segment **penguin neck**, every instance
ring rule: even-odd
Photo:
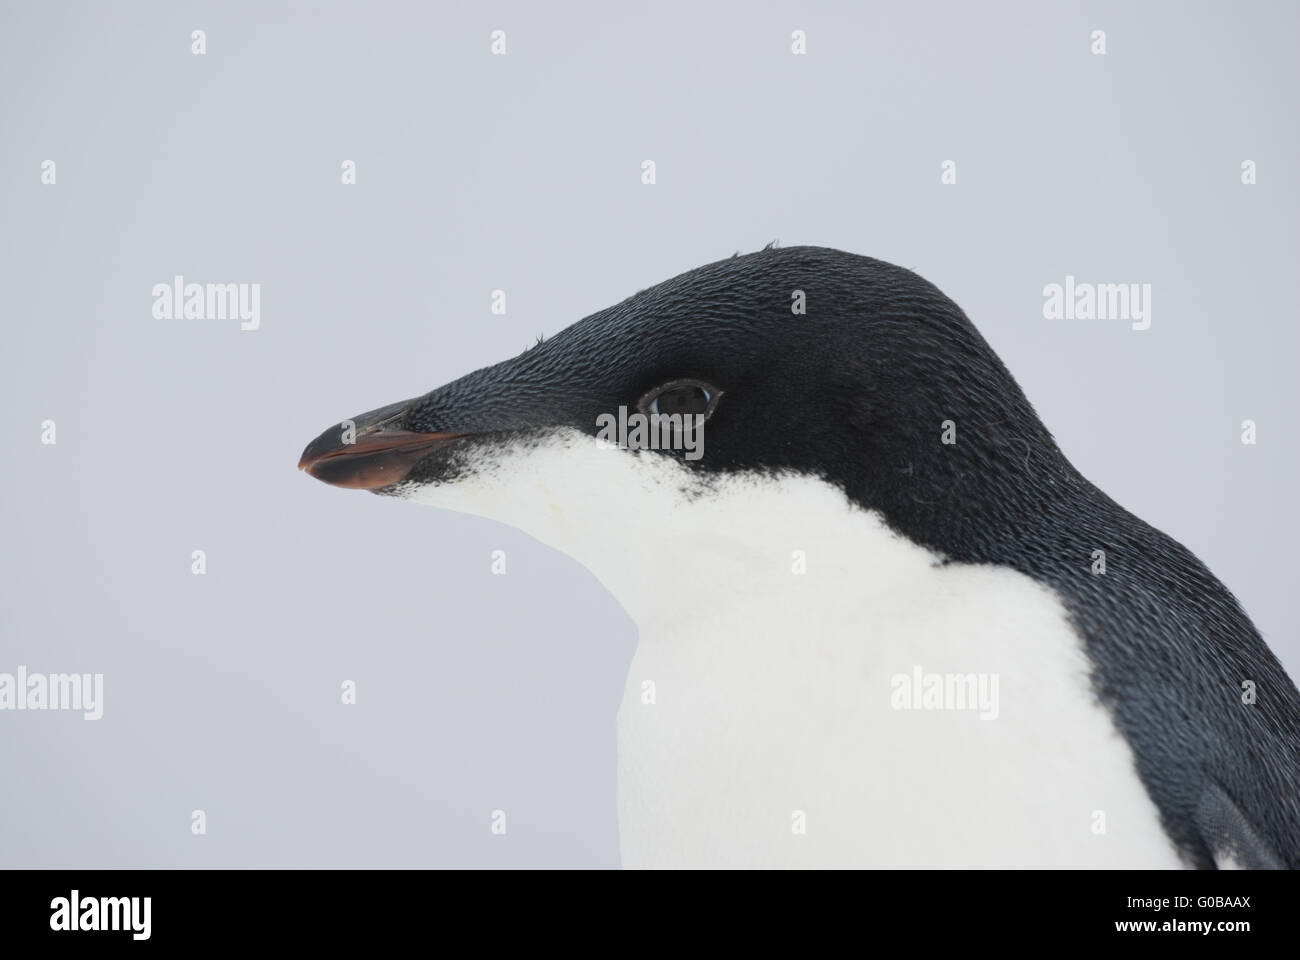
[[[861,601],[885,595],[937,558],[894,534],[876,513],[855,505],[840,487],[810,475],[745,473],[704,476],[661,454],[599,449],[587,435],[565,432],[508,452],[493,450],[481,470],[471,461],[459,483],[412,487],[399,493],[410,500],[491,518],[517,528],[578,561],[596,576],[639,626],[642,643],[671,643],[700,631],[741,623],[749,630],[777,629],[776,620],[796,620],[848,593]]]
[[[454,483],[411,487],[403,497],[505,521],[585,565],[622,604],[641,630],[618,715],[620,844],[624,865],[671,866],[826,865],[1172,865],[1175,859],[1133,770],[1133,757],[1089,685],[1087,661],[1055,593],[1005,566],[945,564],[937,554],[894,532],[878,512],[859,506],[840,486],[800,472],[701,476],[660,454],[598,449],[590,438],[574,435],[491,453]],[[901,709],[894,702],[896,680],[919,674],[984,677],[1000,691],[982,711]],[[1116,818],[1104,845],[1079,824],[1078,796],[1100,796]],[[821,827],[793,840],[771,825],[805,812]],[[1066,746],[1084,760],[1063,769],[1043,743]],[[1015,712],[1015,722],[1001,722],[997,697]],[[951,803],[954,783],[977,786]]]
[[[996,563],[1017,567],[1027,546],[1051,538],[1065,542],[1071,540],[1079,511],[1120,510],[1078,473],[1048,435],[1002,434],[992,428],[977,428],[969,423],[954,446],[919,453],[882,450],[873,455],[874,470],[841,478],[850,501],[869,506],[893,531],[947,560],[968,563]]]
[[[739,476],[720,480],[703,493],[640,516],[636,534],[612,549],[607,538],[566,548],[601,580],[639,626],[641,643],[674,646],[696,643],[726,634],[786,636],[792,644],[806,643],[809,618],[834,618],[849,596],[856,605],[881,599],[938,560],[933,554],[903,540],[888,528],[879,515],[852,504],[843,491],[815,477],[791,474],[779,477]]]

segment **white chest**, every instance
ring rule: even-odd
[[[858,607],[846,624],[843,605],[806,580],[771,586],[766,602],[657,634],[643,631],[619,713],[619,816],[624,866],[1171,867],[1180,864],[1135,773],[1130,751],[1089,692],[1085,664],[1054,597],[1018,575],[992,568],[942,569]]]
[[[501,519],[574,556],[600,578],[639,624],[640,637],[618,718],[620,834],[624,866],[1169,867],[1181,865],[1135,772],[1132,753],[1090,691],[1086,659],[1054,593],[1006,568],[939,565],[930,553],[890,533],[874,514],[852,507],[841,492],[808,478],[730,480],[701,491],[684,469],[655,455],[597,450],[588,437],[560,436],[551,443],[494,459],[459,484],[413,492],[413,499]]]

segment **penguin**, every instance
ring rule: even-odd
[[[501,520],[578,559],[613,593],[639,627],[617,723],[619,848],[624,867],[1147,868],[1294,868],[1300,865],[1300,694],[1233,595],[1182,545],[1125,510],[1072,467],[1006,367],[956,303],[915,273],[876,259],[803,245],[740,255],[691,270],[583,319],[503,362],[328,428],[306,447],[298,466],[324,482]]]

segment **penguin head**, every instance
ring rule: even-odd
[[[709,264],[659,284],[574,324],[513,358],[469,374],[411,400],[391,404],[329,428],[307,446],[299,466],[324,482],[448,506],[526,526],[529,510],[581,514],[596,524],[625,516],[648,498],[700,494],[723,479],[810,476],[845,491],[856,504],[905,521],[909,512],[926,514],[962,474],[994,473],[1021,436],[1051,444],[1014,381],[960,309],[931,284],[909,271],[874,259],[816,247],[771,248]],[[659,432],[635,433],[638,414],[648,429],[658,417]],[[946,423],[958,442],[944,444]]]

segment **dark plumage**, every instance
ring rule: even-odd
[[[412,402],[400,421],[406,431],[492,442],[492,437],[563,425],[594,434],[598,416],[673,378],[692,377],[718,385],[726,394],[709,428],[706,455],[688,466],[705,474],[743,470],[819,473],[862,506],[879,512],[893,530],[954,562],[1008,565],[1051,587],[1062,597],[1092,661],[1094,689],[1133,748],[1139,773],[1173,840],[1188,861],[1206,868],[1227,848],[1242,865],[1300,867],[1300,695],[1230,592],[1186,548],[1123,509],[1079,474],[1062,454],[1015,381],[962,311],[931,284],[910,271],[876,260],[818,247],[765,249],[691,270],[578,322],[519,356],[461,378]],[[418,482],[449,476],[456,471],[457,447],[435,450],[414,466],[407,479]],[[939,442],[944,420],[956,424],[956,444]],[[1106,551],[1105,575],[1090,571],[1094,550]],[[806,294],[806,316],[790,311],[795,289]],[[1259,702],[1242,703],[1242,682],[1254,681]]]

